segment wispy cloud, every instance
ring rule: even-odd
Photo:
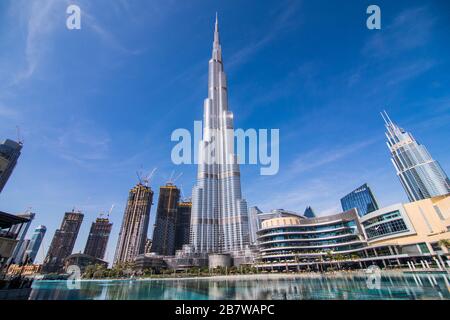
[[[297,13],[300,6],[300,1],[287,1],[277,10],[270,26],[270,31],[265,34],[260,38],[253,41],[247,45],[243,47],[232,55],[227,64],[227,67],[231,69],[232,68],[244,63],[253,55],[258,51],[275,39],[278,34],[282,31],[288,28],[292,25],[293,21],[293,16]]]

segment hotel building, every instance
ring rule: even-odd
[[[386,129],[387,145],[391,153],[392,161],[402,185],[406,192],[410,201],[416,201],[432,197],[449,194],[450,192],[450,181],[438,162],[432,158],[426,147],[415,140],[411,133],[406,131],[393,122],[385,112],[382,116],[385,122]]]

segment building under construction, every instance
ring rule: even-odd
[[[92,223],[88,238],[84,252],[84,254],[91,256],[98,259],[103,260],[105,255],[106,250],[109,238],[112,228],[112,224],[109,220],[109,218],[105,218],[99,217],[96,221]]]
[[[178,204],[177,217],[175,232],[175,250],[181,250],[184,244],[189,244],[190,232],[191,217],[192,201],[183,201]]]
[[[155,226],[153,234],[152,246],[151,251],[160,255],[166,256],[175,255],[175,239],[178,205],[180,197],[180,190],[173,183],[167,183],[166,185],[161,187],[159,195],[157,213],[155,222]]]
[[[51,273],[61,272],[64,266],[64,260],[72,253],[84,216],[81,212],[76,212],[74,211],[65,213],[60,229],[57,229],[51,243],[49,250],[45,259],[42,272]]]
[[[136,256],[144,253],[147,239],[147,235],[151,208],[153,199],[153,192],[148,185],[148,178],[147,181],[140,182],[130,190],[126,208],[124,214],[123,220],[119,235],[114,261],[114,265],[115,265],[127,262],[133,262]]]

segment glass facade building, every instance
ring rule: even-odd
[[[345,211],[350,210],[356,208],[358,213],[361,217],[369,213],[379,209],[379,207],[374,195],[370,188],[366,183],[353,191],[341,199],[342,210]]]
[[[31,241],[26,251],[25,255],[27,256],[28,260],[31,264],[34,263],[35,260],[40,247],[47,230],[45,226],[41,225],[39,225],[34,231],[32,237],[31,236]]]
[[[17,161],[21,153],[22,143],[20,143],[7,139],[0,145],[0,193],[2,192],[17,163]]]
[[[450,193],[450,180],[437,161],[432,158],[426,147],[415,140],[411,133],[407,132],[392,122],[386,112],[382,115],[385,122],[386,129],[387,145],[391,153],[391,159],[401,183],[407,194],[410,201],[416,201]]]

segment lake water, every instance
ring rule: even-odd
[[[132,281],[126,280],[82,281],[78,282],[80,288],[74,288],[65,281],[35,281],[30,300],[89,300],[93,299],[110,300],[199,300],[209,299],[240,300],[246,299],[253,300],[259,299],[264,300],[274,299],[278,300],[323,299],[343,299],[347,300],[360,299],[450,299],[450,275],[436,274],[416,274],[398,273],[396,274],[383,274],[377,286],[377,281],[368,282],[368,276],[364,274],[339,275],[325,276],[321,275],[295,276],[272,275],[247,278],[243,276],[239,278],[218,278],[155,280],[138,280]]]

